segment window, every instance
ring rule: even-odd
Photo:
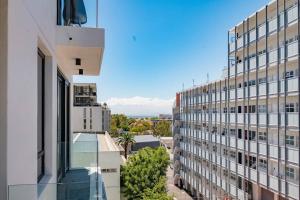
[[[242,113],[242,106],[238,106],[238,113]]]
[[[249,140],[251,141],[256,140],[256,131],[249,131]]]
[[[258,136],[259,141],[261,141],[265,142],[267,140],[267,136],[266,132],[260,132],[259,131]]]
[[[255,105],[252,105],[248,106],[248,109],[249,113],[255,113],[256,111],[256,106]],[[246,111],[246,113],[247,113],[247,112]]]
[[[258,112],[261,113],[266,113],[267,108],[266,105],[258,105]]]
[[[259,163],[258,164],[260,169],[265,170],[267,169],[267,160],[263,159],[259,159]]]
[[[227,107],[224,107],[223,109],[223,113],[227,113]]]
[[[295,144],[295,136],[287,135],[286,136],[286,144],[292,146],[296,145]]]
[[[290,103],[286,104],[286,105],[285,109],[286,107],[286,112],[295,112],[295,107],[294,103]]]
[[[236,157],[236,152],[232,151],[230,151],[230,157],[233,159],[237,158]]]
[[[38,87],[37,89],[38,99],[37,109],[38,113],[37,122],[38,126],[37,135],[37,178],[38,182],[41,180],[45,173],[45,143],[44,122],[44,112],[45,98],[44,100],[45,93],[45,89],[44,91],[45,85],[45,57],[43,53],[39,50],[38,49],[37,61],[38,65],[37,66],[38,75],[37,79],[38,79],[37,83]]]
[[[290,179],[294,179],[295,177],[295,169],[287,166],[286,169],[286,177]]]
[[[225,155],[226,157],[227,153],[227,149],[223,149],[223,155]]]
[[[235,107],[230,107],[230,113],[235,113]]]
[[[230,175],[230,179],[233,181],[236,181],[236,177],[235,174],[231,173]]]
[[[266,77],[262,77],[264,78],[259,78],[258,82],[259,80],[259,84],[263,84],[266,83]]]
[[[256,157],[250,156],[249,157],[249,164],[250,168],[256,169]]]
[[[235,129],[230,129],[230,135],[235,136],[235,131],[236,133]]]
[[[242,139],[242,129],[238,129],[238,139]]]
[[[294,71],[289,71],[285,73],[285,77],[286,79],[291,78],[295,77],[294,76]]]
[[[115,168],[111,168],[107,169],[101,169],[101,172],[104,173],[113,173],[117,172],[117,169]]]
[[[238,162],[239,164],[243,164],[242,161],[242,153],[240,152],[238,152]]]
[[[235,85],[230,85],[229,88],[230,90],[235,89]]]
[[[243,184],[242,177],[238,176],[238,188],[242,190],[243,188]]]
[[[256,85],[256,81],[254,80],[250,80],[248,84],[248,86],[255,86]]]

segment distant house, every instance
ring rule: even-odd
[[[155,148],[160,146],[160,140],[152,135],[137,135],[133,138],[135,139],[135,143],[131,145],[131,147],[129,148],[131,152],[135,152],[143,148],[148,147]]]

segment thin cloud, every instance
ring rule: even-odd
[[[106,102],[111,109],[113,114],[114,113],[123,113],[127,115],[151,116],[161,114],[171,114],[172,112],[172,106],[175,99],[173,98],[169,99],[151,98],[136,96],[135,97],[121,98],[111,98],[106,101]]]

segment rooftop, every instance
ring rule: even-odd
[[[159,143],[159,139],[158,138],[153,136],[154,135],[136,135],[134,138],[137,144],[138,143],[149,142],[153,142],[158,141]]]

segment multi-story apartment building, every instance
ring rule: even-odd
[[[73,96],[74,106],[89,106],[98,105],[97,100],[97,88],[96,83],[74,83],[73,86],[73,91],[74,89]]]
[[[228,67],[224,71],[225,75],[223,79],[185,90],[179,93],[180,102],[174,109],[174,136],[175,152],[174,161],[176,183],[181,184],[195,196],[205,199],[221,199],[225,198],[244,199],[299,199],[299,138],[299,82],[299,46],[299,33],[300,29],[299,18],[300,4],[298,0],[275,0],[248,17],[228,32]]]
[[[98,147],[99,143],[95,135],[82,133],[80,137],[74,139],[71,134],[72,94],[70,86],[73,75],[99,75],[104,48],[104,29],[98,27],[98,1],[85,1],[81,0],[75,1],[51,0],[36,1],[24,0],[0,0],[0,91],[1,95],[0,102],[0,200],[49,199],[101,199],[105,197],[101,175],[101,170],[98,170]]]
[[[74,83],[73,86],[74,96],[73,94],[72,123],[72,132],[77,132],[84,133],[82,132],[93,133],[104,133],[110,130],[110,110],[106,103],[101,104],[97,102],[97,88],[95,83],[89,84],[91,83]]]

